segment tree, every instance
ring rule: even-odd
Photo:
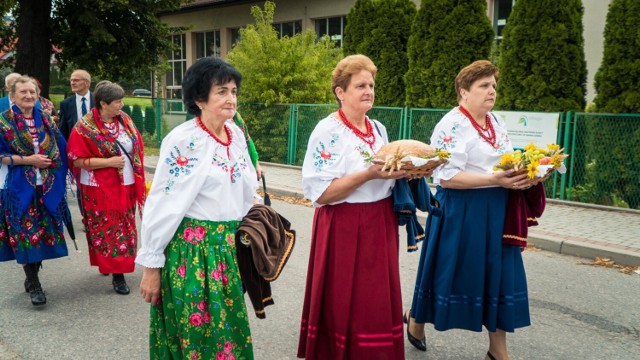
[[[139,80],[154,70],[162,68],[166,51],[172,46],[168,36],[175,30],[160,22],[155,14],[161,10],[177,9],[182,0],[96,0],[92,1],[76,0],[5,0],[0,2],[0,9],[5,14],[10,12],[17,15],[15,23],[0,23],[0,47],[7,49],[16,49],[14,71],[37,77],[43,85],[43,95],[48,97],[50,62],[53,46],[61,51],[55,54],[61,67],[72,66],[86,69],[93,75],[108,79],[119,80]],[[6,61],[1,65],[7,67],[14,66],[12,61]]]
[[[278,39],[278,35],[272,26],[275,9],[275,3],[267,1],[264,5],[264,11],[257,6],[252,6],[251,13],[256,23],[240,29],[240,41],[230,52],[227,58],[244,76],[239,99],[244,102],[259,102],[267,104],[278,103],[325,103],[334,101],[334,97],[330,89],[332,71],[339,59],[340,51],[326,36],[316,42],[315,32],[309,29],[302,33]]]
[[[455,75],[465,66],[476,60],[489,58],[494,35],[493,28],[486,14],[487,0],[424,0],[414,19],[407,49],[409,62],[409,69],[404,78],[406,85],[407,106],[431,108],[450,108],[456,105],[456,96],[454,86]]]
[[[640,21],[640,3],[636,0],[614,0],[609,7],[604,33],[604,51],[602,63],[595,75],[595,88],[597,95],[594,100],[597,112],[622,113],[640,113],[640,58],[640,33],[637,28]]]
[[[403,106],[406,101],[404,75],[408,70],[407,44],[411,31],[411,25],[416,12],[415,4],[410,0],[357,0],[347,16],[347,25],[345,29],[345,54],[359,53],[369,56],[379,69],[376,78],[376,104],[387,106]]]
[[[597,112],[612,113],[640,113],[640,90],[637,86],[640,82],[640,33],[637,25],[640,21],[640,3],[636,0],[614,0],[609,7],[604,34],[604,54],[601,66],[595,76],[595,87],[597,95],[594,101]],[[618,117],[613,121],[605,115],[587,123],[588,132],[591,136],[590,147],[594,155],[593,160],[596,183],[596,193],[606,198],[611,198],[611,191],[629,204],[631,208],[640,208],[640,153],[631,149],[640,149],[640,133],[639,118],[635,116]]]
[[[240,40],[228,55],[228,60],[244,75],[239,94],[239,99],[243,104],[240,108],[260,155],[260,160],[286,163],[288,122],[290,113],[288,105],[273,105],[279,103],[314,103],[324,104],[335,101],[331,89],[331,72],[339,60],[341,53],[327,35],[316,42],[316,35],[312,29],[290,37],[279,38],[272,25],[275,8],[274,3],[267,1],[264,5],[264,11],[257,6],[252,6],[251,11],[256,23],[240,29]]]
[[[499,66],[501,73],[496,107],[505,110],[519,110],[552,112],[569,110],[580,111],[585,108],[586,82],[587,73],[583,45],[583,9],[581,0],[518,0],[515,4],[504,29],[500,52],[500,62]]]
[[[371,35],[371,31],[377,17],[376,7],[374,5],[374,0],[356,0],[346,17],[346,24],[344,31],[343,52],[345,56],[355,54],[361,53],[361,47]]]

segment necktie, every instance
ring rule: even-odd
[[[81,100],[82,102],[81,108],[82,116],[86,115],[87,111],[86,100],[85,96],[84,98],[83,96]]]

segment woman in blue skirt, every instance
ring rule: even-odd
[[[411,309],[403,317],[408,324],[407,337],[411,344],[420,350],[427,351],[423,324],[431,322],[438,331],[456,328],[480,332],[483,326],[489,331],[489,349],[486,355],[488,359],[509,359],[506,343],[506,333],[518,328],[530,325],[526,279],[520,247],[501,243],[509,189],[524,189],[531,187],[525,175],[511,176],[512,171],[492,172],[502,155],[514,151],[503,122],[489,112],[495,104],[498,69],[488,61],[476,61],[460,71],[455,80],[459,106],[447,113],[436,126],[430,140],[433,146],[448,151],[451,155],[448,163],[434,171],[433,180],[438,185],[435,197],[438,210],[432,212],[427,227],[428,236],[422,250]]]
[[[25,291],[30,293],[31,303],[35,306],[45,305],[47,301],[45,293],[40,282],[39,273],[43,261],[68,256],[68,251],[65,242],[63,224],[70,221],[70,215],[65,197],[65,181],[67,170],[67,165],[65,157],[66,143],[52,119],[36,105],[39,90],[34,79],[27,76],[21,76],[14,81],[10,89],[11,107],[0,114],[0,214],[0,262],[13,260],[22,265],[26,276],[24,287]]]

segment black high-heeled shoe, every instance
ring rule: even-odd
[[[409,311],[408,311],[403,314],[403,320],[406,325],[407,323],[407,330],[406,332],[408,341],[417,349],[421,351],[427,351],[426,338],[426,336],[421,339],[418,339],[411,334],[409,329],[410,327],[410,320]]]

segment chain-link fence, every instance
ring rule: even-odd
[[[548,197],[581,202],[640,209],[640,114],[605,114],[561,112],[558,128],[558,142],[570,156],[566,161],[568,171],[564,175],[556,174],[545,183]],[[318,122],[338,109],[336,105],[290,104],[279,104],[268,106],[261,104],[240,104],[239,109],[259,152],[261,161],[301,166],[310,135]],[[367,113],[370,118],[378,120],[386,127],[390,141],[411,138],[428,143],[436,123],[450,110],[407,108],[375,107]],[[143,119],[139,119],[139,111],[128,110],[136,122],[144,127],[145,144],[150,147],[159,146],[162,139],[169,131],[189,118],[186,113],[180,100],[164,99],[154,99],[154,106],[142,109]]]
[[[558,196],[567,200],[613,206],[640,209],[640,114],[567,113],[563,115],[561,144],[570,155],[566,162],[569,169],[563,181],[553,183],[560,188]]]

